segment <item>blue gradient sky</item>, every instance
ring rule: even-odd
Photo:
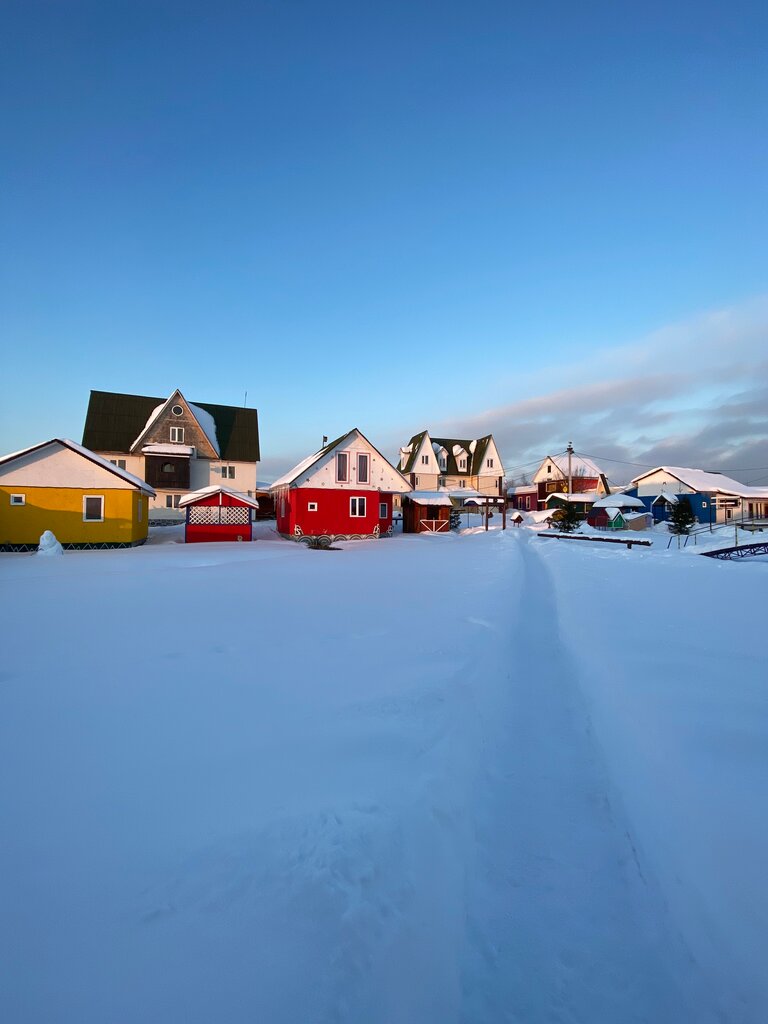
[[[695,448],[723,404],[759,404],[757,366],[768,356],[764,295],[768,290],[768,7],[763,3],[301,3],[22,2],[0,8],[0,111],[3,146],[0,198],[0,327],[3,342],[0,447],[5,452],[56,434],[80,438],[90,388],[164,395],[178,386],[190,400],[257,405],[267,477],[354,424],[390,451],[417,430],[484,424],[502,435],[509,466],[575,435],[580,424],[567,397],[603,379],[630,382],[638,368],[621,353],[655,352],[654,374],[677,375],[662,421],[639,413],[632,401],[602,407],[599,389],[575,443],[641,459],[677,437],[681,459],[740,467],[744,445],[768,474],[768,424],[757,411],[723,447]],[[701,359],[697,337],[710,338],[713,315],[744,328]],[[520,409],[535,398],[546,404],[538,432],[521,430]]]

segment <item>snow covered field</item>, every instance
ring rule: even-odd
[[[6,554],[0,561],[3,642],[0,669],[0,1020],[15,1024],[167,1024],[171,1022],[415,1024],[519,1022],[762,1022],[768,1019],[768,751],[767,562],[722,563],[656,544],[650,551],[541,539],[525,528],[347,544],[338,552],[310,551],[275,538],[261,525],[262,539],[252,545],[177,545],[178,530],[155,530],[147,547],[128,551],[68,553],[58,559]]]

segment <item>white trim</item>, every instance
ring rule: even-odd
[[[366,496],[352,496],[350,499],[350,518],[366,518],[367,512]],[[356,503],[355,507],[358,511],[353,511],[353,503]],[[359,511],[360,507],[360,502],[362,502],[362,512]]]
[[[25,494],[17,493],[11,493],[10,496],[10,505],[18,507],[24,506],[26,502]]]
[[[182,426],[170,425],[170,442],[175,443],[184,444],[185,428]]]
[[[83,495],[83,502],[82,506],[83,514],[83,522],[93,523],[94,522],[104,522],[104,495],[88,495]],[[87,501],[92,499],[100,500],[100,517],[98,518],[86,516]]]
[[[315,501],[310,501],[307,505],[307,512],[318,512],[318,503]]]

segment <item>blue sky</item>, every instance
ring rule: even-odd
[[[356,425],[390,453],[416,430],[493,429],[512,468],[573,438],[577,449],[629,461],[665,455],[711,468],[768,470],[766,403],[768,183],[768,9],[765,4],[471,3],[86,3],[5,2],[0,13],[0,224],[0,308],[3,354],[0,449],[7,451],[58,434],[80,438],[90,388],[165,396],[178,386],[191,399],[259,407],[265,475],[276,473],[330,436]]]

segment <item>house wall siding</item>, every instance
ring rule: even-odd
[[[0,545],[24,545],[37,544],[42,533],[51,530],[62,544],[135,544],[143,542],[147,538],[148,507],[147,498],[134,489],[127,490],[103,486],[106,471],[102,471],[101,484],[90,487],[33,487],[7,483],[4,479],[0,485]],[[104,522],[83,522],[83,498],[87,495],[101,495],[104,499]],[[21,506],[10,506],[10,494],[20,492],[25,494],[25,504]]]
[[[297,525],[305,536],[372,535],[377,527],[382,535],[392,526],[392,494],[364,489],[302,487],[298,488],[282,488],[276,497],[277,531],[286,536],[294,536]],[[366,501],[366,517],[354,517],[350,515],[350,501],[351,497],[364,497]],[[386,516],[380,517],[380,504],[386,505]],[[308,503],[317,503],[317,511],[309,511]]]

